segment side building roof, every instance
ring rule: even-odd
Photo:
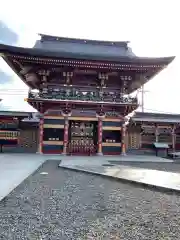
[[[34,113],[31,112],[25,112],[21,111],[23,112],[17,111],[0,111],[0,118],[3,117],[28,117],[32,114]]]
[[[172,114],[156,113],[140,112],[135,112],[134,116],[132,116],[130,121],[133,122],[142,122],[159,123],[180,123],[180,114]]]

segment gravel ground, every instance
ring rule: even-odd
[[[107,240],[113,239],[124,240],[132,239],[159,240],[180,239],[180,196],[176,195],[153,191],[154,190],[123,183],[119,181],[88,174],[66,170],[58,169],[56,161],[48,161],[35,173],[27,179],[20,185],[6,198],[0,202],[0,239],[17,240],[22,240],[26,239],[33,240],[38,240],[42,239],[51,240],[67,240],[71,239],[84,240],[98,239]],[[48,175],[41,175],[40,172],[48,172]]]
[[[117,165],[122,165],[136,167],[148,169],[161,170],[161,171],[176,172],[180,172],[180,163],[158,163],[146,162],[148,163],[140,162],[119,162],[119,163],[116,161],[108,161],[111,163]]]

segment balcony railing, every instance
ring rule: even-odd
[[[128,104],[138,104],[138,100],[137,97],[123,96],[119,95],[121,94],[116,94],[97,92],[91,92],[71,91],[61,91],[63,92],[57,91],[58,92],[54,91],[50,92],[46,91],[46,92],[35,93],[30,91],[28,97],[28,98],[33,99],[39,99],[58,100],[64,100],[83,101],[106,102]]]

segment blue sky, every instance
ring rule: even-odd
[[[14,1],[10,0],[1,0],[0,15],[0,20],[10,28],[11,32],[9,36],[2,37],[2,28],[0,31],[0,41],[5,43],[27,47],[32,47],[35,41],[38,38],[37,33],[44,33],[53,35],[69,37],[116,41],[121,40],[128,40],[132,43],[130,45],[136,55],[153,57],[170,56],[175,55],[176,59],[170,66],[148,83],[144,88],[149,91],[145,95],[145,107],[146,111],[156,111],[173,113],[180,113],[178,106],[180,99],[179,88],[180,90],[180,74],[178,66],[180,66],[180,53],[178,27],[178,22],[180,22],[179,5],[178,0],[115,0],[108,1],[98,0],[85,1],[81,0],[53,0],[49,1],[35,0],[28,1],[18,0]],[[1,94],[4,99],[3,103],[0,108],[7,109],[28,110],[32,109],[23,101],[27,88],[1,59],[0,64],[0,71],[1,75],[0,84]],[[21,89],[19,97],[17,94],[5,95],[8,89]],[[3,93],[1,89],[5,89]]]

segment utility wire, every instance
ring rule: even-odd
[[[16,92],[14,93],[22,92],[27,92],[29,91],[21,90],[11,91],[13,90],[9,91],[11,90],[0,90],[0,94],[2,92]]]
[[[8,92],[1,93],[0,91],[0,95],[8,95],[6,96],[13,95],[20,95],[29,94],[25,92],[23,93],[6,93]]]
[[[151,92],[149,91],[144,89],[144,85],[142,85],[142,86],[137,92],[139,96],[139,92],[141,95],[141,104],[140,102],[141,111],[144,112],[145,108],[144,109],[145,101],[144,97],[146,93]]]
[[[8,91],[28,91],[28,89],[24,89],[23,87],[23,89],[19,88],[15,89],[17,88],[11,88],[13,89],[9,88],[8,89],[6,88],[0,88],[0,91],[5,91],[3,90]]]

